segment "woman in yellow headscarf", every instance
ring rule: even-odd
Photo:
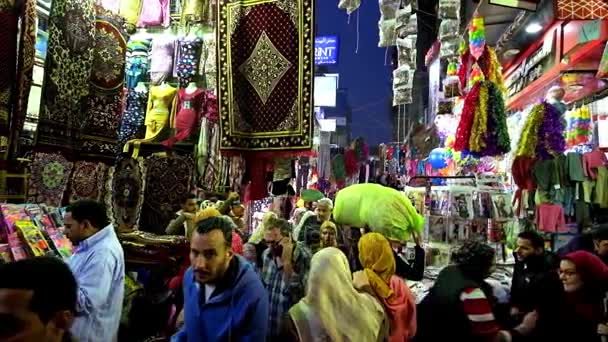
[[[329,247],[321,250],[314,255],[311,262],[306,296],[290,309],[288,317],[282,330],[282,340],[306,342],[311,341],[330,341],[334,342],[359,341],[384,341],[388,335],[388,327],[386,315],[380,302],[370,294],[358,291],[353,287],[352,278],[348,261],[346,257],[338,248]]]
[[[369,233],[362,236],[358,243],[359,259],[365,270],[355,273],[354,280],[355,287],[359,289],[369,289],[382,302],[389,316],[391,331],[390,342],[401,342],[410,340],[416,333],[416,308],[415,299],[409,288],[402,279],[395,275],[396,264],[389,241],[382,235],[378,233]]]

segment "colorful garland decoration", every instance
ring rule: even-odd
[[[486,45],[485,30],[484,18],[476,12],[472,21],[469,27],[469,48],[473,57],[477,60],[484,54],[485,49]]]
[[[588,106],[584,106],[580,108],[567,113],[567,127],[566,139],[567,147],[570,148],[583,144],[588,144],[592,137],[593,131],[591,117],[591,113]]]
[[[560,114],[559,110],[547,102],[543,102],[534,106],[527,119],[523,129],[517,150],[516,156],[521,156],[534,158],[538,157],[542,159],[550,159],[559,154],[565,152],[565,140],[563,134],[564,126],[560,118]]]
[[[469,151],[476,153],[480,153],[486,147],[484,139],[488,128],[487,122],[488,114],[488,88],[486,83],[482,83],[480,87],[479,99],[475,111],[475,115],[472,126],[469,142]]]
[[[464,105],[459,124],[456,133],[454,145],[454,150],[459,151],[468,150],[468,145],[471,134],[471,130],[475,113],[476,106],[478,102],[480,92],[481,84],[477,82],[466,96]]]
[[[461,50],[460,64],[457,75],[464,89],[467,85],[471,89],[465,100],[463,109],[455,137],[454,150],[470,153],[478,157],[502,155],[510,151],[511,147],[507,126],[505,105],[503,95],[506,90],[503,81],[501,66],[497,56],[495,50],[486,45],[484,21],[477,12],[469,28],[469,46]]]
[[[486,138],[486,148],[481,154],[485,156],[494,156],[507,153],[511,150],[511,145],[506,118],[507,117],[504,102],[503,93],[499,87],[499,86],[492,82],[488,82],[488,91],[489,95],[488,108],[488,126]]]

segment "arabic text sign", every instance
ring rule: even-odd
[[[318,36],[315,40],[315,64],[317,65],[338,64],[339,44],[339,40],[337,36]]]

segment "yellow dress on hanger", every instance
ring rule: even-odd
[[[181,2],[182,14],[182,18],[181,16],[182,23],[200,23],[204,21],[206,17],[206,13],[208,6],[208,0],[182,0]]]
[[[139,19],[142,7],[142,0],[122,0],[120,3],[119,14],[124,17],[126,22],[130,28],[135,28]]]
[[[123,148],[123,152],[128,153],[131,144],[134,144],[133,158],[137,158],[139,153],[139,147],[141,143],[154,142],[163,138],[162,133],[170,128],[170,120],[174,117],[175,104],[177,89],[167,84],[159,85],[150,88],[148,103],[145,119],[146,133],[144,139],[136,139],[128,141]]]

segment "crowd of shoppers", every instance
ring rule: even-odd
[[[418,305],[405,280],[422,277],[424,252],[416,235],[416,258],[413,262],[405,260],[402,245],[377,233],[341,227],[332,221],[331,200],[323,199],[314,213],[307,209],[295,212],[291,222],[268,213],[245,244],[234,244],[246,236],[239,225],[229,217],[230,207],[194,209],[194,198],[185,197],[176,219],[169,227],[186,235],[190,242],[190,259],[181,281],[184,299],[183,321],[171,341],[451,341],[600,341],[608,335],[608,322],[605,303],[608,286],[608,227],[583,236],[588,241],[562,249],[559,256],[545,250],[545,240],[534,231],[519,233],[514,253],[516,259],[508,310],[496,300],[492,286],[486,281],[495,268],[495,249],[481,242],[467,240],[451,256],[452,263],[442,270],[430,291]],[[0,265],[0,341],[90,341],[109,342],[117,340],[124,294],[125,263],[122,248],[102,204],[84,199],[69,206],[64,217],[66,234],[75,246],[74,255],[66,262],[51,258],[38,258]]]

